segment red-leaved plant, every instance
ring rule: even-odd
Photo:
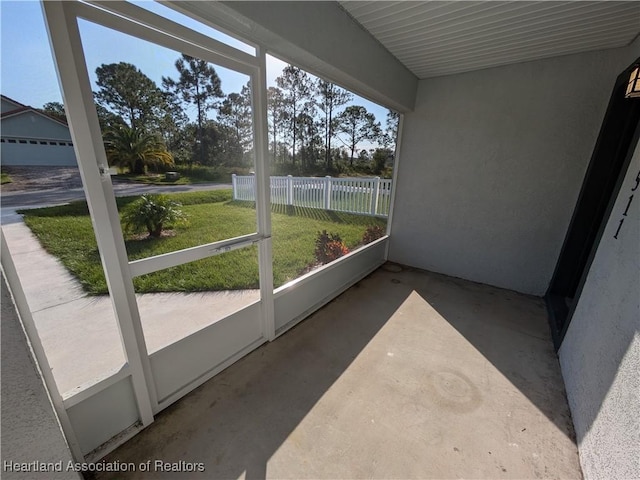
[[[324,230],[318,233],[315,244],[316,245],[315,256],[317,261],[322,264],[327,264],[350,252],[338,234],[330,233]]]

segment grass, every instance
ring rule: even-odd
[[[1,173],[0,176],[0,184],[12,183],[12,180],[9,175],[5,173]]]
[[[168,195],[183,205],[181,209],[189,216],[188,225],[175,227],[175,235],[158,239],[139,239],[125,234],[125,243],[130,261],[254,232],[256,228],[256,213],[252,202],[232,201],[230,189]],[[274,206],[272,216],[274,271],[274,283],[277,287],[297,277],[314,262],[315,239],[318,231],[325,230],[339,234],[350,249],[358,246],[367,227],[371,225],[385,225],[383,219],[306,208]],[[86,202],[75,202],[68,205],[22,211],[25,221],[47,251],[59,258],[89,294],[103,294],[108,292]],[[134,286],[138,293],[163,292],[186,292],[258,288],[258,272],[257,249],[253,246],[134,278]],[[121,197],[116,200],[120,209],[139,197]]]

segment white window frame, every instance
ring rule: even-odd
[[[122,341],[125,356],[143,426],[153,423],[153,414],[158,411],[158,403],[132,280],[136,276],[252,245],[258,243],[263,333],[264,339],[273,339],[275,335],[273,316],[273,284],[271,270],[270,211],[266,172],[266,98],[262,92],[266,91],[264,54],[253,56],[134,5],[124,2],[98,2],[86,3],[77,2],[42,2],[60,84],[70,123],[70,128],[105,274]],[[250,77],[252,89],[256,178],[258,178],[257,233],[130,262],[127,256],[95,106],[92,94],[77,19],[82,19],[245,74]]]

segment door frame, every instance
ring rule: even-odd
[[[596,252],[631,160],[636,145],[640,136],[640,99],[626,98],[624,96],[631,72],[640,62],[640,57],[617,76],[592,155],[552,278],[545,296],[548,311],[552,337],[556,351],[560,348],[579,299]],[[567,298],[572,298],[571,304],[567,304]]]

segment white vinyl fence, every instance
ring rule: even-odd
[[[287,176],[271,176],[270,180],[271,200],[272,204],[286,205],[329,210],[360,214],[388,217],[390,206],[392,179],[368,178],[299,177]],[[232,174],[233,200],[255,201],[255,176],[240,176]]]

